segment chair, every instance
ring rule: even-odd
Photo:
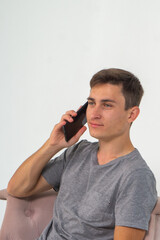
[[[7,201],[6,209],[0,232],[0,240],[34,240],[38,238],[47,224],[49,223],[52,218],[53,214],[53,205],[57,195],[55,191],[51,190],[31,197],[25,198],[16,198],[11,196],[7,193],[6,189],[0,191],[0,199]]]
[[[57,194],[52,190],[30,197],[21,199],[10,196],[5,189],[0,191],[0,199],[7,200],[7,202],[5,214],[0,232],[0,240],[34,240],[39,237],[46,225],[48,224],[52,217],[53,211],[53,205]],[[151,215],[151,218],[149,226],[149,230],[146,235],[145,240],[160,240],[160,197],[159,197],[156,205]]]

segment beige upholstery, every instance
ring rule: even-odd
[[[7,194],[7,190],[0,190],[0,199],[6,199],[7,201],[6,209],[4,218],[0,232],[0,240],[34,240],[39,237],[45,227],[50,221],[53,215],[53,205],[56,198],[56,193],[52,190],[46,192],[35,196],[23,199],[15,198]]]
[[[46,192],[29,198],[21,199],[15,198],[7,194],[7,190],[0,190],[0,199],[7,200],[7,204],[4,218],[0,232],[0,240],[35,240],[41,233],[47,224],[48,224],[52,217],[53,209],[53,205],[56,198],[56,193],[52,190]],[[158,198],[157,204],[152,214],[150,224],[149,231],[144,240],[160,240],[160,198]]]
[[[145,238],[145,240],[160,240],[160,197],[158,197],[158,200],[156,205],[151,215],[150,223],[149,228],[149,230]]]

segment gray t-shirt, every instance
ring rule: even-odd
[[[99,165],[97,159],[98,143],[91,143],[87,141],[82,141],[77,144],[69,148],[59,157],[52,160],[47,164],[42,173],[47,182],[58,192],[58,195],[54,207],[53,219],[41,235],[38,240],[90,240],[113,240],[114,231],[115,225],[131,227],[148,230],[148,224],[150,219],[150,215],[157,201],[156,183],[153,174],[141,156],[137,149],[126,155],[113,160],[107,164]]]

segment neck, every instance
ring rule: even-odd
[[[100,165],[105,164],[121,156],[128,154],[134,150],[134,147],[128,135],[128,138],[122,139],[123,138],[119,139],[121,140],[117,139],[111,141],[107,141],[99,140],[99,148],[97,156],[98,160],[98,161]]]

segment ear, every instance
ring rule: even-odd
[[[135,120],[138,116],[140,112],[140,110],[138,106],[134,106],[136,107],[131,107],[133,108],[129,109],[128,118],[128,122],[131,123],[135,121]]]

